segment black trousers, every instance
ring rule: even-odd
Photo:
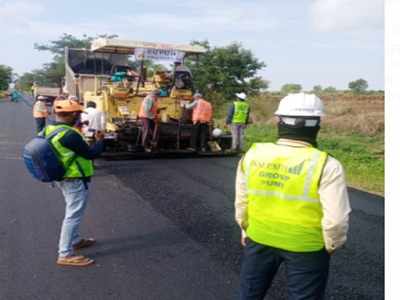
[[[247,238],[247,243],[244,249],[244,254],[242,260],[240,279],[240,300],[263,300],[280,265],[284,263],[286,267],[287,286],[289,300],[323,300],[329,271],[330,255],[323,249],[319,251],[303,253],[291,252],[259,244]]]
[[[209,125],[206,123],[197,123],[193,125],[191,140],[191,148],[193,148],[197,150],[207,148],[207,142],[209,134]]]
[[[146,148],[150,146],[150,143],[153,138],[153,136],[155,124],[154,120],[147,118],[141,118],[142,126],[142,145],[145,149]]]

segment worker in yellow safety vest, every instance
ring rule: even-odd
[[[61,162],[62,162],[66,171],[62,181],[57,182],[57,185],[62,192],[65,202],[65,216],[62,225],[60,237],[57,263],[58,265],[79,266],[86,266],[91,264],[95,261],[89,258],[75,253],[79,249],[91,246],[96,242],[93,238],[81,238],[79,234],[79,228],[84,214],[88,199],[88,189],[93,170],[92,160],[101,154],[103,150],[103,133],[97,132],[95,137],[96,141],[92,146],[88,145],[79,131],[72,126],[79,120],[83,108],[77,101],[68,99],[69,100],[55,100],[53,105],[56,116],[56,120],[55,124],[48,125],[44,130],[44,136],[54,135],[50,141]]]
[[[339,161],[318,149],[316,140],[323,114],[323,102],[313,94],[298,93],[289,95],[282,99],[276,112],[279,138],[276,143],[255,143],[239,162],[236,181],[235,218],[242,231],[242,243],[244,250],[240,279],[240,300],[264,298],[281,263],[285,263],[289,299],[323,299],[326,284],[328,276],[330,256],[345,243],[347,236],[349,217],[351,211],[343,168]]]
[[[232,137],[232,144],[231,148],[235,151],[242,151],[244,144],[244,131],[247,125],[249,120],[250,108],[249,104],[245,101],[247,97],[245,93],[235,93],[236,98],[228,110],[228,114],[226,120],[226,124],[230,126]]]

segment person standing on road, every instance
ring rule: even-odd
[[[277,111],[279,140],[275,143],[255,143],[240,161],[237,169],[235,210],[236,220],[242,230],[242,243],[244,250],[240,278],[240,300],[263,300],[281,263],[285,263],[289,299],[323,299],[328,275],[331,254],[346,242],[349,223],[349,215],[351,211],[343,168],[339,161],[318,149],[316,140],[320,125],[320,119],[323,114],[323,102],[314,94],[290,94],[281,100]]]
[[[48,116],[48,110],[46,104],[46,100],[48,99],[44,96],[38,96],[34,104],[33,105],[33,118],[35,119],[36,125],[36,131],[37,133],[41,132],[46,125],[46,120]]]
[[[76,255],[74,251],[91,246],[96,242],[93,238],[85,239],[81,238],[79,234],[79,228],[87,204],[90,179],[93,174],[93,168],[92,159],[100,155],[103,150],[103,134],[97,133],[95,137],[96,141],[90,148],[84,140],[82,135],[72,126],[79,120],[83,108],[77,101],[71,100],[56,100],[54,103],[54,111],[56,115],[56,120],[55,124],[47,126],[44,131],[46,137],[56,130],[62,128],[66,129],[59,132],[50,140],[66,170],[63,180],[56,184],[62,192],[66,204],[65,211],[65,216],[62,224],[59,245],[57,265],[84,266],[92,264],[94,260],[80,255]]]
[[[191,145],[189,149],[193,151],[198,151],[200,145],[200,150],[204,153],[207,149],[207,142],[209,135],[210,127],[209,125],[212,119],[213,112],[211,103],[205,100],[200,93],[196,93],[193,97],[194,101],[189,104],[185,105],[186,109],[193,109],[192,116],[193,128],[191,138]]]
[[[143,99],[138,116],[141,121],[142,125],[142,145],[146,152],[151,152],[150,141],[150,136],[154,137],[155,121],[157,120],[158,108],[158,97],[160,94],[160,89],[155,89],[148,95]]]
[[[250,108],[249,104],[245,101],[247,97],[245,93],[236,93],[236,99],[233,103],[229,108],[228,113],[226,120],[226,124],[230,125],[232,136],[232,150],[237,151],[242,151],[244,144],[244,131],[247,125],[249,120]]]

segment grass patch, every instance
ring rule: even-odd
[[[350,133],[339,132],[329,128],[323,128],[319,135],[318,141],[320,149],[329,153],[341,162],[344,166],[348,185],[362,189],[371,192],[383,195],[384,191],[384,137],[382,133],[372,136]],[[277,131],[275,126],[266,124],[258,124],[249,126],[246,132],[246,150],[250,147],[253,142],[275,142],[277,138]]]

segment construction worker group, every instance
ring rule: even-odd
[[[290,94],[282,99],[276,112],[278,139],[275,143],[254,143],[238,163],[236,179],[235,216],[242,233],[243,256],[240,277],[240,299],[264,299],[280,264],[285,264],[289,299],[323,299],[328,276],[331,255],[346,242],[349,222],[350,207],[343,168],[339,161],[317,147],[317,137],[324,112],[323,102],[314,94]],[[38,97],[33,109],[38,131],[49,136],[60,128],[65,128],[50,140],[66,167],[65,179],[57,183],[64,196],[66,208],[60,236],[57,265],[86,266],[93,263],[92,259],[75,253],[78,249],[94,245],[96,239],[79,237],[79,228],[87,203],[90,179],[93,174],[92,160],[103,151],[104,123],[99,116],[99,126],[92,131],[93,143],[89,146],[80,132],[74,127],[78,122],[84,109],[75,99],[57,99],[54,103],[55,123],[44,127],[47,114],[42,98]],[[192,103],[185,104],[185,108],[192,111],[193,130],[190,149],[194,151],[205,151],[213,113],[212,105],[199,93],[195,93]],[[226,122],[232,128],[232,150],[239,151],[244,150],[244,130],[249,121],[250,108],[244,93],[237,93],[227,115]],[[159,90],[155,90],[144,98],[138,115],[143,125],[142,144],[146,151],[150,152],[158,113]]]

